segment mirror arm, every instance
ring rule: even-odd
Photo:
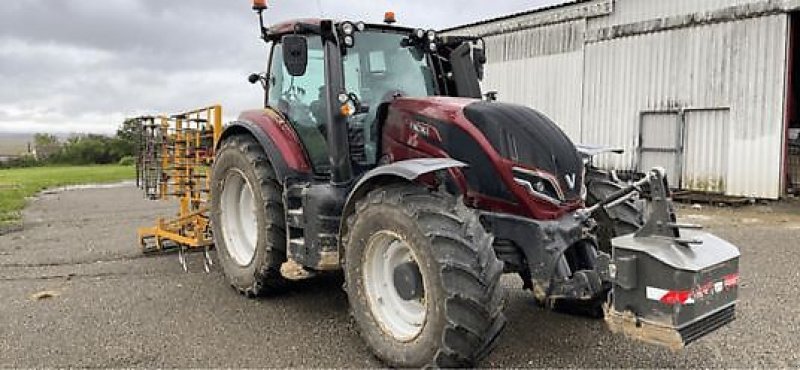
[[[256,9],[257,15],[258,13],[260,32],[261,30],[261,39],[265,41],[265,42],[269,42],[270,41],[268,37],[268,31],[264,24],[263,13],[264,9],[260,8]]]

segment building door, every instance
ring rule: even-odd
[[[783,173],[784,185],[784,193],[800,195],[800,13],[790,13],[790,19],[789,37],[787,44],[787,84],[785,98],[785,112],[784,125],[785,129],[784,140]]]
[[[718,109],[688,110],[683,112],[684,132],[682,159],[682,166],[681,189],[692,190],[715,193],[724,193],[726,189],[726,178],[728,167],[728,155],[730,139],[729,109],[725,108]]]
[[[646,172],[655,167],[661,167],[665,169],[668,178],[672,187],[680,187],[680,160],[682,148],[682,132],[679,112],[663,111],[665,112],[643,112],[640,116],[640,124],[637,168],[639,172]]]

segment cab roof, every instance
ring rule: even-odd
[[[329,20],[337,24],[345,21],[339,20],[316,18],[301,18],[280,22],[268,27],[268,35],[272,38],[277,38],[286,34],[293,33],[298,25],[319,26],[324,21]],[[399,31],[405,31],[410,32],[414,30],[408,27],[388,25],[386,24],[376,24],[364,23],[368,28],[388,30]],[[354,20],[353,23],[357,23]]]

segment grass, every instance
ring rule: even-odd
[[[69,185],[96,183],[109,183],[135,178],[135,169],[131,166],[104,165],[102,166],[76,166],[54,167],[43,167],[12,169],[0,169],[0,228],[17,223],[20,219],[21,215],[19,211],[25,206],[26,199],[45,189]]]

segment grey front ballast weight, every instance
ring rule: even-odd
[[[734,320],[739,278],[738,269],[740,253],[734,245],[709,233],[701,231],[699,226],[678,224],[670,199],[666,178],[662,169],[653,169],[645,178],[614,194],[586,211],[589,215],[601,207],[611,207],[636,193],[642,193],[641,187],[649,183],[649,216],[644,226],[636,233],[612,239],[613,249],[609,272],[612,282],[611,299],[605,305],[606,321],[611,331],[639,340],[678,349],[727,324]]]

